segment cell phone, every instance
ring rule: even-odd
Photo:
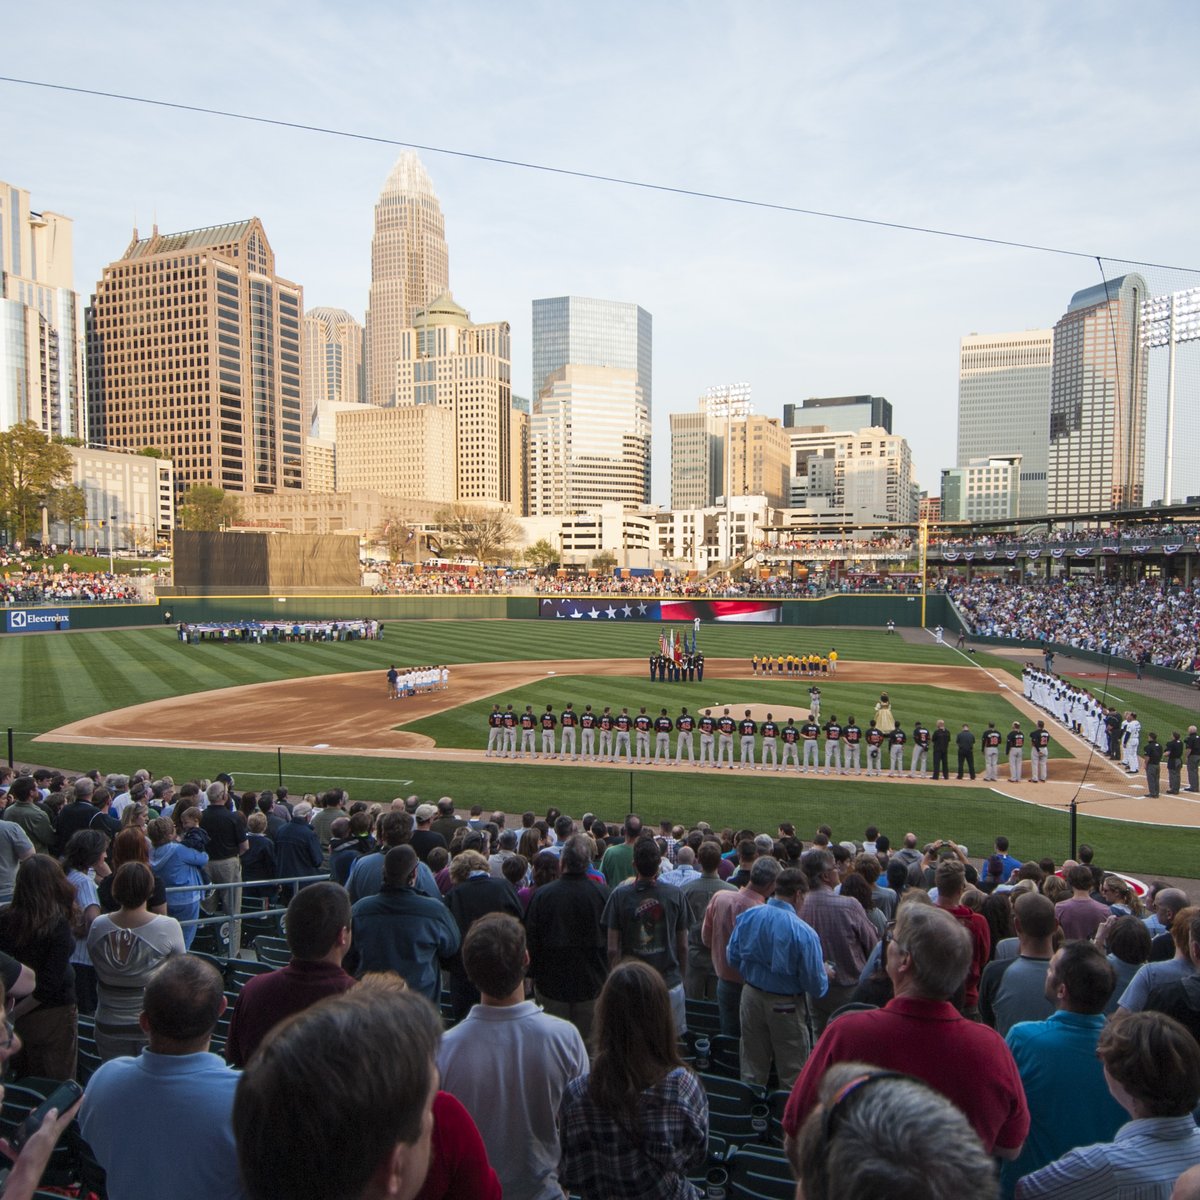
[[[83,1089],[77,1082],[70,1080],[62,1083],[35,1109],[26,1118],[18,1127],[10,1140],[12,1148],[19,1151],[24,1144],[38,1131],[50,1110],[54,1109],[60,1115],[75,1105],[84,1094]]]

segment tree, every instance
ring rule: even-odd
[[[182,529],[192,531],[214,531],[237,522],[241,515],[240,502],[236,496],[225,493],[221,488],[205,485],[194,485],[184,496],[178,510],[179,525]]]
[[[558,553],[554,547],[547,539],[543,538],[529,546],[524,553],[525,561],[539,571],[544,570],[559,558]]]
[[[485,564],[511,558],[514,544],[520,536],[520,529],[507,511],[497,508],[457,504],[437,512],[435,519],[443,533],[442,542],[447,551]]]
[[[140,448],[137,452],[140,456],[161,460],[167,457],[163,451],[157,447],[148,445]]]
[[[602,550],[592,557],[592,566],[602,573],[606,573],[610,572],[617,562],[617,558],[613,552],[606,550]]]
[[[398,514],[394,513],[385,516],[375,535],[377,541],[385,547],[390,560],[394,563],[404,561],[407,554],[412,553],[414,557],[419,553],[420,538],[411,524]]]
[[[71,471],[72,457],[64,446],[48,440],[45,434],[30,420],[13,426],[0,434],[0,513],[14,541],[25,541],[33,531],[40,529],[40,509],[43,504],[49,504],[55,489],[65,482]]]
[[[67,525],[68,541],[74,541],[74,524],[86,518],[86,497],[82,488],[75,483],[57,488],[50,496],[48,504],[50,522]]]

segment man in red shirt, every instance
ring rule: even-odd
[[[782,1120],[789,1152],[803,1122],[818,1102],[818,1085],[831,1064],[845,1062],[863,1063],[907,1074],[924,1081],[948,1098],[968,1118],[987,1152],[1009,1160],[1017,1156],[1028,1134],[1030,1119],[1018,1070],[1006,1043],[995,1030],[964,1018],[949,1001],[962,984],[972,959],[971,937],[949,913],[924,903],[902,902],[894,930],[885,949],[887,972],[894,986],[894,999],[881,1009],[846,1013],[827,1026],[794,1086]]]
[[[962,903],[962,896],[965,889],[965,870],[962,862],[952,859],[945,859],[936,867],[935,880],[938,896],[937,905],[951,914],[972,936],[972,956],[964,984],[963,1015],[973,1020],[979,1020],[978,998],[980,977],[990,958],[990,926],[981,914],[974,912]]]
[[[281,1021],[326,997],[348,990],[357,981],[341,967],[351,939],[351,914],[348,894],[341,886],[328,882],[313,884],[298,891],[287,908],[286,932],[293,959],[286,968],[250,978],[238,996],[232,1015],[224,1056],[232,1067],[243,1068],[265,1036]]]

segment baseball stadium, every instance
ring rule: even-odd
[[[1116,868],[1142,875],[1192,875],[1200,844],[1200,805],[1188,794],[1148,798],[1144,784],[1022,695],[1021,672],[1045,647],[974,636],[948,594],[834,594],[819,598],[742,601],[613,594],[421,596],[238,594],[227,595],[165,595],[148,604],[67,607],[57,630],[0,639],[0,662],[9,685],[6,722],[11,759],[67,771],[144,767],[152,777],[207,778],[226,771],[246,787],[316,793],[340,785],[357,798],[384,802],[413,793],[506,812],[559,810],[619,821],[628,812],[684,824],[764,828],[786,821],[809,833],[823,823],[853,839],[869,824],[925,839],[946,836],[982,853],[999,831],[1065,859],[1082,840]],[[906,774],[899,777],[814,772],[713,769],[675,761],[677,738],[671,734],[669,762],[645,764],[487,755],[492,706],[559,714],[568,705],[676,718],[685,706],[698,720],[705,710],[801,723],[809,716],[811,677],[756,670],[759,657],[830,655],[836,670],[820,675],[821,715],[867,725],[884,691],[901,728],[944,720],[953,738],[965,724],[979,738],[992,721],[1000,732],[1044,718],[1051,734],[1047,783],[1010,782],[1006,755],[997,781],[985,781],[978,747],[976,779],[933,780]],[[1145,730],[1184,730],[1196,719],[1186,674],[1151,667],[1141,679],[1132,662],[1059,645],[1055,673],[1112,707],[1138,710]],[[704,655],[703,678],[659,679],[647,665],[663,647],[679,643]],[[447,685],[390,701],[386,672],[432,664],[447,667]],[[308,622],[378,621],[380,637],[306,641],[298,626]],[[296,624],[295,638],[244,640],[228,626],[245,622]],[[218,631],[217,637],[180,637],[188,626]]]

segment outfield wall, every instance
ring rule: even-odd
[[[252,619],[332,619],[373,618],[383,621],[447,619],[537,619],[542,598],[535,596],[485,595],[388,596],[356,595],[260,595],[162,596],[155,604],[62,606],[69,615],[70,630],[161,625],[170,613],[170,622],[231,622]],[[793,626],[855,626],[883,628],[890,618],[899,627],[919,627],[922,619],[920,597],[874,594],[870,595],[831,595],[812,599],[771,601],[772,623]],[[648,609],[656,614],[641,619],[658,622],[658,604],[679,605],[679,597],[652,597],[586,596],[569,599],[605,611],[609,606],[646,600]],[[926,623],[931,627],[940,623],[949,629],[957,628],[957,618],[947,598],[939,594],[927,598]],[[679,617],[663,615],[662,620],[677,622]]]

